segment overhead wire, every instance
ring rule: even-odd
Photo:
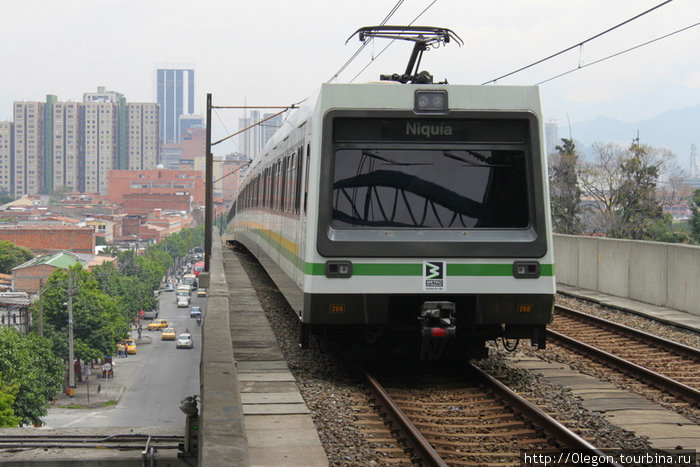
[[[352,62],[361,52],[373,39],[363,42],[359,48],[355,52],[345,63],[326,83],[329,83],[335,80]],[[399,0],[385,17],[380,24],[383,25],[388,21],[403,3],[406,0]]]
[[[530,64],[508,73],[491,80],[481,83],[483,85],[496,82],[502,79],[513,75],[542,63],[574,49],[578,47],[582,47],[584,44],[600,37],[649,13],[675,0],[667,0],[641,13],[614,26],[587,39],[560,51]]]
[[[553,80],[571,73],[580,69],[600,63],[607,60],[624,54],[637,49],[658,41],[669,37],[700,25],[700,22],[693,24],[656,38],[629,48],[607,56],[584,65],[580,65],[577,67],[537,83],[536,86]]]

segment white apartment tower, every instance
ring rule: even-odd
[[[14,150],[14,180],[12,196],[17,197],[27,194],[39,193],[42,187],[44,142],[44,102],[14,102],[13,107],[13,118],[14,126],[13,130]]]
[[[81,177],[80,154],[81,143],[80,120],[80,104],[75,102],[55,102],[53,106],[53,133],[51,137],[51,143],[53,159],[52,163],[53,189],[68,187],[76,191],[81,190]]]
[[[128,153],[127,157],[129,170],[147,170],[156,168],[160,158],[159,129],[159,105],[156,103],[127,103],[127,112],[128,137],[127,141]]]
[[[13,191],[12,174],[12,122],[0,122],[0,191],[10,195]]]
[[[108,172],[115,167],[117,156],[117,141],[118,137],[117,124],[118,104],[106,102],[88,102],[82,104],[83,122],[82,136],[84,144],[84,192],[92,192],[107,193]]]

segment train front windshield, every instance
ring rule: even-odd
[[[471,229],[523,229],[529,226],[528,166],[527,121],[503,120],[460,120],[430,121],[411,127],[413,120],[393,119],[339,119],[335,135],[331,227],[338,229],[371,228]]]

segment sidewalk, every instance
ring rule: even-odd
[[[103,378],[101,368],[91,368],[92,374],[87,381],[76,382],[74,396],[70,396],[61,391],[57,396],[53,407],[72,406],[89,407],[94,408],[116,403],[119,401],[125,389],[131,385],[135,367],[139,360],[138,354],[123,358],[113,357],[114,369],[114,377],[108,378]],[[151,336],[142,336],[141,340],[136,338],[137,350],[140,345],[151,344]]]

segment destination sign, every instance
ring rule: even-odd
[[[529,124],[528,119],[433,119],[347,118],[343,117],[334,119],[334,139],[338,142],[395,142],[399,141],[422,142],[457,142],[468,143],[472,142],[485,143],[523,143],[527,141]]]

